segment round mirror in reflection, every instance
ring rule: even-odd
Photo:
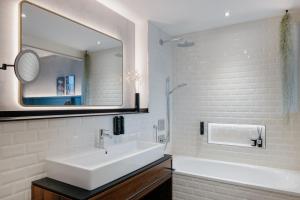
[[[40,60],[38,54],[31,50],[23,50],[25,51],[21,51],[16,58],[14,67],[15,69],[15,73],[19,80],[23,83],[28,83],[33,81],[38,77],[40,69]]]

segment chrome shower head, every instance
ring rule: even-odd
[[[177,47],[185,48],[186,47],[191,47],[195,45],[195,43],[187,40],[183,41],[185,42],[181,42],[177,44]]]
[[[195,45],[195,43],[191,41],[186,40],[185,41],[183,37],[174,37],[176,38],[173,38],[166,40],[161,39],[159,40],[159,44],[162,46],[167,43],[175,43],[177,42],[176,46],[179,47],[183,48],[187,47],[191,47]]]
[[[123,53],[116,53],[115,56],[121,58],[123,58]]]
[[[159,42],[160,45],[164,45],[165,43],[176,42],[181,41],[184,39],[181,37],[174,37],[176,38],[172,38],[167,40],[160,39]]]

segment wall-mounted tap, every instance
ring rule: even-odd
[[[110,134],[106,132],[110,132],[109,130],[101,129],[100,129],[97,135],[96,140],[96,148],[103,149],[107,152],[104,145],[104,138],[107,137],[111,139],[112,139],[113,136]]]

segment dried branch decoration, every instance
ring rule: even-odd
[[[286,13],[283,17],[280,24],[280,49],[282,64],[282,80],[283,100],[283,105],[284,113],[286,114],[290,112],[291,107],[291,103],[293,92],[293,90],[289,80],[290,80],[291,67],[292,61],[292,50],[293,52],[292,43],[291,22],[291,17],[288,11],[286,11]]]

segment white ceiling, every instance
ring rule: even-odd
[[[101,0],[103,1],[107,1],[115,6],[122,7],[123,11],[125,9],[139,17],[150,20],[167,33],[174,36],[197,31],[238,23],[255,20],[268,17],[278,16],[284,13],[284,9],[296,9],[300,7],[300,0]],[[225,16],[225,12],[229,10],[231,12],[231,16],[227,18]]]
[[[50,42],[81,51],[95,51],[117,47],[122,46],[120,41],[88,28],[56,15],[36,7],[29,4],[23,4],[23,13],[27,16],[22,20],[23,36],[30,37],[45,40],[45,42]],[[99,40],[101,43],[99,46],[97,43]]]

